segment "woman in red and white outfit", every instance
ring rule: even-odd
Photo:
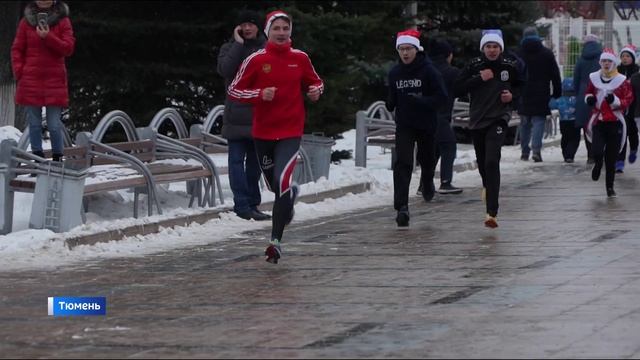
[[[303,90],[311,101],[316,102],[324,90],[323,82],[319,77],[306,53],[291,47],[292,20],[284,11],[276,10],[267,15],[265,30],[268,40],[266,48],[257,51],[245,59],[228,89],[228,93],[233,100],[254,104],[252,132],[260,165],[269,187],[275,194],[273,209],[271,241],[265,252],[267,262],[276,263],[281,256],[281,242],[285,226],[293,219],[293,205],[298,192],[297,184],[292,184],[291,180],[297,157],[304,128],[305,112]]]
[[[604,49],[599,61],[601,69],[590,74],[584,101],[588,105],[592,107],[591,117],[587,125],[587,135],[593,143],[593,154],[595,162],[592,172],[592,181],[598,181],[603,164],[603,157],[606,171],[606,189],[608,197],[615,197],[614,184],[616,159],[624,144],[623,139],[626,139],[626,126],[623,114],[628,106],[633,102],[633,92],[630,84],[624,75],[618,73],[616,66],[619,60],[612,49]]]

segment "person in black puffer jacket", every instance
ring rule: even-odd
[[[425,55],[419,39],[420,33],[414,29],[397,33],[396,48],[400,57],[400,62],[391,69],[388,75],[389,94],[386,106],[390,112],[395,110],[396,133],[395,138],[395,145],[396,157],[393,164],[394,190],[394,207],[397,211],[396,221],[398,226],[402,228],[409,226],[409,214],[408,205],[409,187],[413,169],[414,143],[418,144],[418,160],[422,167],[422,185],[425,190],[422,195],[425,201],[431,201],[434,195],[433,180],[433,175],[435,157],[434,153],[435,149],[434,139],[437,123],[437,112],[440,106],[447,102],[447,92],[440,73],[436,69]]]
[[[544,46],[535,27],[527,27],[523,33],[523,37],[518,54],[525,62],[527,71],[527,80],[522,90],[520,104],[518,111],[520,118],[521,160],[528,160],[531,151],[534,162],[542,162],[541,153],[545,122],[550,110],[548,104],[551,97],[557,99],[562,95],[560,71],[553,52]],[[554,91],[550,94],[550,83]]]
[[[634,119],[634,112],[635,106],[633,103],[627,110],[624,115],[627,128],[627,138],[623,148],[618,157],[616,164],[616,172],[621,173],[624,171],[625,159],[626,158],[627,144],[629,147],[629,163],[631,164],[636,161],[639,142],[638,128]],[[616,69],[629,80],[635,74],[639,72],[640,68],[635,62],[636,58],[636,47],[630,44],[621,49],[619,56],[621,62]],[[639,94],[634,93],[634,97]]]

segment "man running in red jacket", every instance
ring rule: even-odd
[[[292,22],[290,16],[281,10],[276,10],[267,15],[265,30],[268,40],[266,48],[255,52],[243,62],[235,78],[228,88],[228,94],[235,100],[254,104],[252,132],[260,165],[270,190],[275,194],[273,209],[271,241],[265,252],[267,261],[276,264],[281,256],[281,243],[284,227],[292,220],[294,212],[293,206],[299,191],[297,184],[292,184],[291,180],[296,162],[304,127],[305,114],[303,90],[311,101],[316,102],[324,90],[323,82],[316,72],[307,54],[291,47]]]

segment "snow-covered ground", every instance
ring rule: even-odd
[[[195,224],[187,227],[167,228],[156,234],[132,237],[117,241],[78,246],[70,250],[64,245],[64,239],[74,236],[100,232],[182,215],[203,213],[203,209],[188,208],[188,199],[184,184],[176,183],[162,189],[158,193],[165,214],[133,219],[133,193],[124,190],[91,198],[86,223],[62,234],[57,234],[47,230],[28,229],[32,198],[31,194],[17,193],[15,199],[13,232],[0,237],[0,271],[54,267],[71,264],[90,259],[136,256],[188,246],[201,245],[230,240],[242,232],[250,230],[264,230],[265,239],[270,230],[271,223],[241,220],[232,212],[224,212],[220,217],[201,225]],[[301,194],[307,194],[364,182],[372,182],[372,189],[366,193],[350,194],[338,199],[330,199],[314,204],[297,203],[294,222],[307,220],[365,208],[392,204],[393,194],[393,180],[390,168],[390,152],[377,147],[368,147],[367,168],[356,168],[353,159],[343,160],[338,164],[331,164],[329,179],[322,178],[315,182],[301,185]],[[501,171],[504,175],[515,174],[522,177],[532,173],[531,167],[542,165],[519,160],[520,146],[504,146],[502,152]],[[477,169],[454,173],[454,185],[465,188],[477,188],[481,184]],[[344,139],[337,140],[333,150],[355,150],[355,129],[343,133]],[[456,164],[472,162],[476,158],[471,145],[459,144]],[[562,162],[560,147],[544,147],[542,155],[545,162]],[[227,176],[221,177],[226,207],[232,206],[232,197]],[[21,132],[12,127],[1,127],[0,138],[19,138]],[[420,173],[415,171],[410,194],[415,194]],[[586,161],[586,154],[582,145],[575,161]],[[273,194],[264,189],[262,202],[273,201]],[[218,156],[213,159],[220,166],[226,166],[226,156]],[[559,133],[556,138],[548,138],[545,142],[559,139]],[[140,214],[146,214],[146,210],[141,207]]]

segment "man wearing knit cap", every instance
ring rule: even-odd
[[[494,228],[498,226],[497,219],[500,182],[500,172],[499,163],[501,156],[501,148],[508,130],[508,124],[513,109],[512,104],[517,98],[523,81],[520,77],[516,59],[502,57],[504,46],[501,30],[484,30],[480,43],[480,48],[482,55],[471,60],[457,79],[455,85],[456,97],[470,94],[470,113],[469,128],[472,134],[474,148],[483,186],[482,196],[486,201],[486,214],[484,223],[486,227]]]
[[[242,64],[235,78],[228,88],[228,93],[232,99],[254,105],[252,134],[261,169],[269,188],[275,195],[273,210],[271,238],[265,251],[266,261],[277,264],[282,255],[281,242],[285,226],[292,221],[294,214],[294,204],[299,192],[299,186],[292,181],[304,128],[305,117],[304,94],[313,102],[318,101],[324,89],[324,84],[316,72],[308,55],[303,51],[292,48],[291,36],[292,20],[284,11],[277,10],[267,14],[264,31],[268,39],[265,49],[259,50],[249,56]]]
[[[590,140],[586,135],[586,130],[585,128],[590,116],[591,109],[580,99],[584,98],[587,86],[589,82],[589,74],[600,69],[599,58],[602,51],[602,46],[598,37],[593,34],[588,34],[583,39],[583,46],[580,57],[576,63],[574,71],[573,80],[574,88],[576,96],[575,123],[576,128],[581,128],[584,132],[584,140],[587,151],[587,164],[593,164],[592,147]]]
[[[626,125],[623,114],[629,106],[633,100],[631,85],[624,75],[618,73],[616,66],[619,58],[611,49],[604,49],[600,57],[600,70],[590,74],[584,100],[587,105],[592,108],[591,116],[587,125],[586,133],[592,142],[592,153],[595,162],[592,171],[592,181],[598,181],[604,163],[606,174],[605,184],[607,197],[617,197],[614,189],[615,171],[615,162],[623,144],[622,139],[626,139]]]
[[[632,104],[625,113],[625,122],[627,126],[627,138],[619,155],[616,164],[616,172],[621,174],[624,170],[626,156],[627,144],[629,147],[629,163],[633,163],[636,161],[639,142],[638,129],[634,119],[634,112],[635,104]],[[638,65],[635,62],[636,52],[636,48],[632,43],[621,48],[619,56],[620,62],[617,68],[618,72],[623,75],[624,75],[629,81],[634,74],[638,73],[639,69]]]
[[[463,190],[452,185],[453,171],[453,164],[456,157],[457,146],[456,137],[451,124],[453,107],[455,99],[454,92],[454,84],[461,71],[457,68],[450,65],[453,58],[453,48],[446,39],[434,39],[431,43],[428,53],[429,57],[432,61],[435,68],[439,71],[442,76],[448,96],[446,104],[439,109],[437,117],[438,119],[437,128],[435,136],[436,146],[436,153],[434,163],[434,167],[440,158],[440,186],[437,193],[444,194],[460,194]]]
[[[558,99],[562,92],[560,71],[553,52],[544,46],[535,27],[527,27],[524,31],[518,54],[525,62],[528,77],[521,93],[521,100],[518,110],[520,120],[521,159],[527,161],[531,152],[534,162],[542,162],[541,150],[546,118],[551,113],[548,105],[551,97]],[[554,89],[550,92],[550,85]],[[570,161],[574,159],[565,159]]]
[[[228,140],[228,169],[230,184],[234,199],[234,212],[243,219],[260,221],[272,218],[258,209],[261,202],[261,194],[259,184],[261,174],[251,132],[253,115],[252,110],[252,105],[239,102],[227,96],[223,117],[222,136]],[[240,13],[230,41],[221,46],[218,58],[217,71],[225,80],[225,86],[228,87],[235,76],[243,61],[252,53],[263,48],[266,40],[257,26],[259,17],[257,13],[246,9]]]
[[[418,160],[422,170],[421,182],[423,189],[422,195],[425,201],[431,201],[434,195],[433,181],[435,154],[434,136],[437,124],[437,109],[447,101],[447,92],[440,74],[425,55],[419,39],[420,35],[418,31],[410,29],[398,33],[395,44],[400,60],[390,71],[388,75],[389,92],[386,106],[389,111],[395,111],[396,130],[395,135],[395,147],[396,155],[393,165],[394,193],[394,208],[397,212],[396,223],[399,228],[408,228],[410,219],[408,206],[409,188],[413,170],[414,150],[416,142],[418,147]]]

